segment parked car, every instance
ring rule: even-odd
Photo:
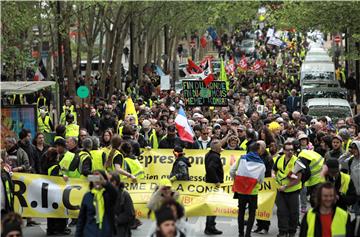
[[[309,99],[307,102],[307,107],[309,108],[309,112],[308,115],[313,117],[314,118],[318,118],[323,116],[327,116],[331,118],[333,122],[334,123],[335,123],[340,119],[345,119],[348,117],[352,117],[353,113],[350,105],[348,101],[344,99],[326,98],[312,98],[314,99]]]

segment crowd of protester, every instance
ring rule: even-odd
[[[259,185],[265,177],[273,177],[280,182],[276,199],[279,236],[295,236],[301,212],[307,215],[302,219],[300,236],[309,236],[310,231],[316,234],[331,231],[331,214],[340,213],[345,220],[345,236],[357,236],[346,211],[360,215],[359,201],[360,191],[360,115],[332,121],[329,114],[318,118],[309,117],[307,106],[300,108],[299,77],[289,73],[288,68],[299,69],[306,52],[307,43],[304,37],[289,32],[288,47],[283,48],[267,44],[266,31],[258,29],[255,34],[256,45],[255,50],[248,58],[249,65],[259,59],[264,66],[256,71],[238,69],[229,74],[230,86],[227,99],[229,107],[184,107],[184,97],[174,90],[160,91],[152,84],[155,74],[145,74],[138,93],[116,91],[108,98],[96,98],[91,105],[88,116],[80,128],[80,114],[74,101],[68,97],[59,117],[59,124],[54,127],[48,116],[47,102],[42,102],[39,107],[38,132],[33,139],[29,130],[25,128],[16,137],[6,137],[1,155],[2,201],[1,211],[4,215],[13,211],[13,185],[10,172],[20,172],[59,176],[65,179],[87,177],[90,182],[90,190],[83,198],[78,218],[71,221],[70,226],[76,226],[75,236],[131,236],[131,231],[142,224],[136,218],[131,196],[125,191],[123,181],[130,178],[134,183],[144,177],[143,169],[137,158],[141,155],[142,149],[173,149],[176,159],[169,180],[162,180],[148,203],[149,216],[156,215],[156,226],[150,232],[150,236],[192,236],[184,218],[184,208],[178,202],[179,193],[171,189],[171,182],[177,180],[189,180],[188,170],[191,165],[185,156],[184,149],[198,149],[209,150],[205,158],[206,182],[220,185],[225,177],[219,155],[222,150],[244,150],[247,154],[240,159],[253,160],[263,164],[262,172],[257,178]],[[257,185],[251,193],[235,192],[234,198],[239,199],[239,236],[251,236],[257,205]],[[220,57],[238,63],[242,56],[238,46],[239,42],[248,36],[246,32],[238,31],[229,36],[224,35],[218,48]],[[195,134],[193,142],[186,142],[180,139],[175,124],[176,113],[182,105],[185,109],[188,121]],[[70,234],[68,220],[63,218],[48,218],[47,235]],[[21,218],[12,213],[3,220],[3,232],[6,237],[7,225],[21,234]],[[294,166],[298,159],[306,167],[285,184],[290,170],[285,166],[289,163]],[[306,159],[307,150],[313,152],[323,159],[318,174],[314,174],[312,159]],[[215,226],[215,216],[209,216],[206,220],[205,235],[222,234]],[[269,232],[270,221],[257,220],[255,232],[265,234]],[[126,115],[127,96],[132,96],[138,116]],[[241,170],[242,161],[230,169],[234,181]],[[55,132],[54,141],[45,144],[45,133]],[[249,211],[246,230],[244,233],[244,216],[246,207]],[[27,226],[38,225],[35,221],[27,218]],[[313,226],[314,219],[322,224],[323,228]],[[305,185],[319,176],[323,177],[313,184]],[[307,198],[310,194],[312,209],[308,208]],[[347,186],[343,188],[343,179],[348,180]],[[330,221],[322,216],[330,213]]]

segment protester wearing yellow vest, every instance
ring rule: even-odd
[[[308,168],[310,172],[310,176],[309,178],[305,183],[305,185],[307,189],[307,195],[310,195],[310,201],[312,208],[314,205],[314,190],[318,184],[322,181],[321,173],[324,162],[324,158],[321,155],[314,151],[310,150],[302,150],[298,155],[299,159],[301,159],[302,163]]]
[[[335,189],[331,183],[327,182],[320,185],[317,190],[317,203],[315,207],[310,209],[304,216],[301,223],[300,233],[299,236],[304,237],[333,236],[333,237],[342,236],[347,237],[354,236],[352,232],[352,228],[350,215],[342,209],[336,206],[336,193]]]
[[[66,150],[66,143],[65,139],[59,138],[54,143],[55,146],[57,150],[57,152],[60,158],[59,165],[61,169],[64,179],[71,178],[78,178],[80,177],[80,173],[78,169],[78,155],[76,155],[76,154]],[[67,139],[75,139],[71,137]]]
[[[141,164],[137,158],[133,155],[131,143],[125,142],[121,144],[120,150],[124,157],[123,159],[123,163],[122,168],[131,174],[136,177],[137,181],[139,179],[144,179],[145,175],[143,166]]]
[[[48,150],[45,157],[47,165],[47,174],[50,176],[63,176],[62,171],[60,165],[59,165],[57,148],[50,147]],[[68,235],[72,232],[71,231],[67,226],[67,219],[65,218],[48,218],[47,221],[47,235],[53,235],[57,234]]]
[[[66,117],[66,120],[68,124],[66,127],[66,131],[65,134],[66,138],[69,137],[78,137],[79,135],[79,127],[74,121],[74,116],[72,114],[68,114]]]
[[[40,114],[38,118],[38,131],[44,133],[49,133],[53,131],[53,125],[49,115],[48,115],[44,109],[45,108],[42,108],[39,110]]]
[[[11,176],[9,172],[10,171],[6,165],[5,160],[3,160],[6,156],[6,151],[4,150],[2,151],[1,152],[1,170],[0,175],[1,173],[1,178],[2,186],[5,192],[2,200],[1,201],[3,202],[4,206],[2,206],[1,213],[2,216],[10,212],[14,212],[14,194],[13,196],[14,190],[14,184],[11,178]]]
[[[146,140],[147,146],[148,146],[152,148],[157,149],[159,145],[158,136],[157,138],[156,130],[153,128],[151,128],[151,122],[148,120],[144,120],[142,123],[142,128],[140,131],[140,133],[144,136],[145,142]]]
[[[93,146],[92,139],[88,137],[82,141],[82,144],[83,150],[79,152],[79,159],[80,157],[79,164],[79,171],[81,175],[81,177],[86,177],[90,174],[92,173],[92,157],[90,151],[91,151]]]
[[[122,176],[124,178],[129,178],[133,180],[131,181],[136,181],[136,177],[128,172],[124,170],[123,164],[124,161],[124,157],[119,150],[122,143],[122,140],[120,136],[116,135],[112,137],[111,144],[112,149],[109,154],[105,162],[104,167],[108,172],[114,171],[118,171]]]
[[[104,170],[104,164],[106,160],[106,154],[104,150],[100,150],[99,148],[100,144],[99,138],[94,136],[92,136],[91,139],[93,144],[92,145],[92,149],[90,152],[90,153],[92,160],[92,171],[99,170]]]
[[[299,172],[295,174],[292,173],[296,162],[298,158],[294,154],[294,145],[290,142],[286,142],[283,149],[284,151],[284,155],[278,156],[276,160],[273,168],[272,175],[280,186],[278,189],[276,200],[278,221],[279,235],[277,236],[295,236],[297,228],[299,216],[299,197],[300,191],[302,187],[301,178],[301,173]]]
[[[324,176],[323,181],[331,182],[334,186],[338,197],[337,206],[345,210],[356,202],[357,198],[356,190],[352,180],[351,179],[350,175],[340,172],[340,167],[338,159],[328,159],[323,169],[323,174]]]

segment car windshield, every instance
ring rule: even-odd
[[[308,114],[313,117],[316,118],[324,116],[328,116],[333,120],[331,121],[336,121],[340,119],[344,119],[351,116],[351,111],[349,107],[343,106],[310,106],[309,108],[309,112]]]
[[[306,73],[303,80],[334,80],[334,73],[332,72],[310,72]]]
[[[305,92],[303,94],[303,103],[306,103],[309,99],[314,98],[339,98],[346,99],[346,92],[342,91],[328,91],[321,90],[317,91]]]

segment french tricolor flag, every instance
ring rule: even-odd
[[[238,162],[236,174],[232,188],[233,192],[244,194],[251,194],[254,189],[258,183],[262,183],[264,179],[266,169],[263,161],[256,152],[250,152],[249,153],[241,157]]]
[[[187,142],[194,143],[193,137],[195,136],[195,135],[191,127],[188,122],[185,112],[181,106],[175,119],[175,123],[180,139]]]

